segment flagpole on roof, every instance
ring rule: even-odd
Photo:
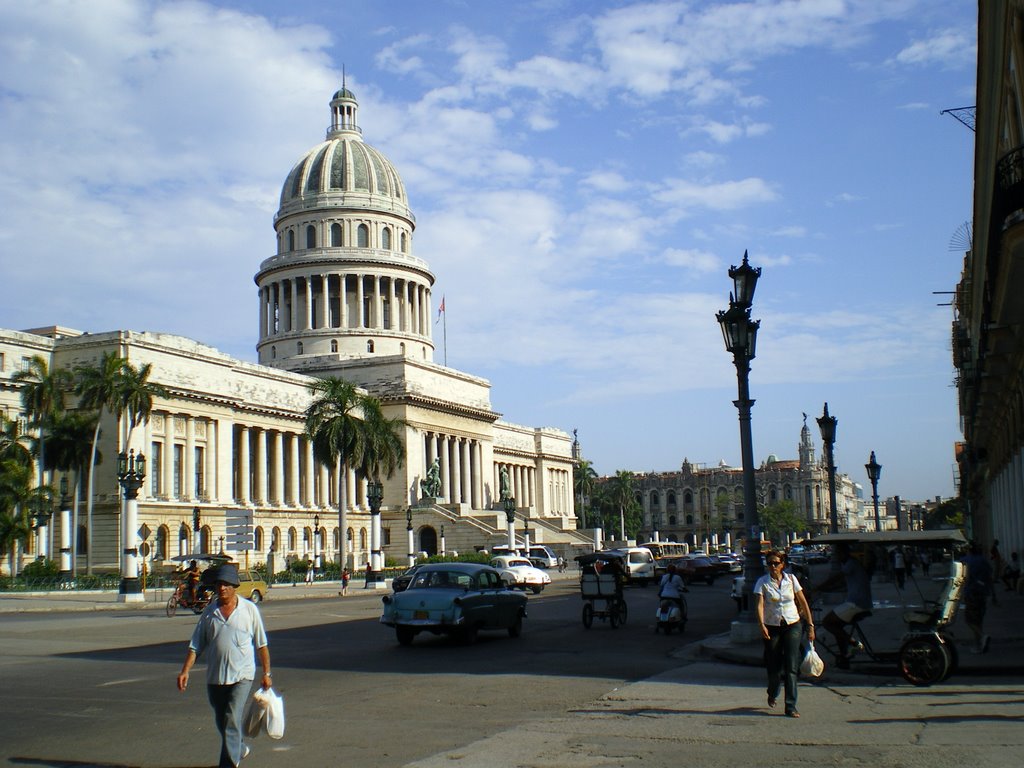
[[[443,294],[438,313],[438,320],[434,322],[443,321],[443,354],[444,366],[447,367],[447,353],[446,314],[445,297]]]

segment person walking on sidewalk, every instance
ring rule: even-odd
[[[266,633],[260,612],[254,603],[235,594],[239,583],[237,568],[233,563],[218,566],[215,575],[217,599],[211,601],[201,615],[190,640],[184,663],[177,677],[178,691],[186,692],[191,669],[200,656],[207,653],[207,693],[221,739],[221,748],[218,768],[236,768],[250,750],[242,741],[242,720],[255,674],[254,649],[262,668],[261,687],[265,690],[272,686],[270,658]]]
[[[967,577],[964,589],[965,620],[975,639],[974,653],[987,653],[991,638],[983,632],[983,624],[989,597],[993,595],[994,588],[992,567],[984,555],[982,548],[977,542],[973,542],[964,563],[967,569]]]
[[[901,590],[905,587],[906,569],[906,560],[902,548],[898,547],[894,551],[892,560],[895,579],[898,588]]]
[[[760,578],[754,587],[755,609],[764,642],[764,654],[767,671],[767,703],[770,708],[775,708],[780,689],[784,684],[785,700],[785,715],[798,719],[797,700],[798,674],[801,659],[800,646],[802,634],[801,616],[806,623],[810,642],[814,641],[815,629],[810,608],[798,579],[794,575],[784,572],[785,556],[781,549],[767,553],[768,573]]]

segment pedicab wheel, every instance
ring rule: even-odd
[[[178,603],[176,596],[172,595],[169,599],[166,605],[166,613],[167,617],[172,617],[175,615]]]
[[[628,606],[624,600],[617,601],[618,609],[619,621],[620,625],[624,625],[627,623],[628,613]]]
[[[583,605],[582,618],[582,622],[585,628],[590,629],[593,622],[593,607],[589,602]]]
[[[610,625],[614,630],[619,626],[620,620],[617,604],[614,603],[608,606],[608,617]]]
[[[899,670],[904,679],[917,686],[927,686],[940,681],[948,674],[951,663],[951,657],[945,646],[932,636],[912,638],[904,643],[899,650],[898,659]]]

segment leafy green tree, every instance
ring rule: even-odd
[[[148,421],[152,411],[154,398],[158,397],[169,398],[169,393],[163,386],[149,380],[152,372],[152,364],[147,363],[137,368],[126,359],[121,365],[117,388],[115,412],[120,422],[127,417],[123,424],[125,431],[123,445],[127,446],[130,442],[132,432],[135,427]]]
[[[63,414],[57,418],[53,425],[47,456],[47,469],[73,473],[74,479],[72,537],[72,573],[76,573],[78,557],[78,515],[81,480],[83,471],[90,459],[99,457],[90,441],[95,431],[99,416],[96,412],[70,411]],[[85,543],[87,558],[91,558],[91,531],[87,524]]]
[[[360,401],[363,417],[359,425],[360,437],[358,441],[356,461],[358,467],[368,479],[379,481],[382,473],[386,478],[392,477],[397,469],[404,464],[405,448],[402,438],[403,430],[407,425],[405,421],[399,418],[389,418],[384,415],[379,399],[371,396],[361,396]]]
[[[21,433],[18,421],[7,417],[0,413],[0,461],[11,460],[26,466],[31,464],[31,453],[27,445],[26,436]]]
[[[27,367],[14,373],[11,382],[22,385],[21,394],[22,406],[30,425],[38,430],[37,445],[37,453],[40,483],[45,483],[45,450],[46,436],[55,417],[64,410],[66,397],[73,385],[73,379],[70,371],[58,368],[50,369],[46,359],[39,355],[35,355],[29,361]]]
[[[586,522],[586,510],[594,491],[597,474],[590,460],[580,459],[574,466],[573,472],[574,480],[574,489],[577,501],[577,515],[583,520],[585,528]]]
[[[762,530],[770,540],[777,543],[783,541],[786,532],[798,530],[807,525],[801,517],[795,503],[791,500],[781,500],[759,510],[759,522]]]
[[[635,536],[639,531],[642,524],[642,512],[636,498],[635,476],[633,472],[626,470],[617,470],[615,476],[609,479],[609,496],[612,503],[618,511],[618,521],[620,536],[624,541],[629,535]]]
[[[957,497],[942,502],[927,514],[924,521],[924,529],[929,530],[952,528],[963,530],[965,505],[963,498]]]
[[[17,574],[17,564],[20,560],[20,549],[27,544],[32,532],[31,518],[33,514],[48,508],[51,503],[51,491],[46,485],[32,486],[32,464],[9,458],[0,461],[0,557],[6,555],[9,559],[9,569],[12,576]]]
[[[312,444],[314,459],[323,466],[334,469],[337,482],[338,515],[342,549],[342,566],[347,565],[347,512],[346,499],[348,470],[350,463],[360,455],[362,439],[360,421],[357,414],[362,406],[362,399],[355,385],[338,377],[329,377],[311,382],[309,389],[314,398],[305,411],[305,431]]]

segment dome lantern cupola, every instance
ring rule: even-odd
[[[332,118],[331,126],[327,129],[327,140],[347,134],[361,137],[362,131],[358,126],[356,119],[358,104],[353,93],[344,86],[335,93],[330,103]]]

